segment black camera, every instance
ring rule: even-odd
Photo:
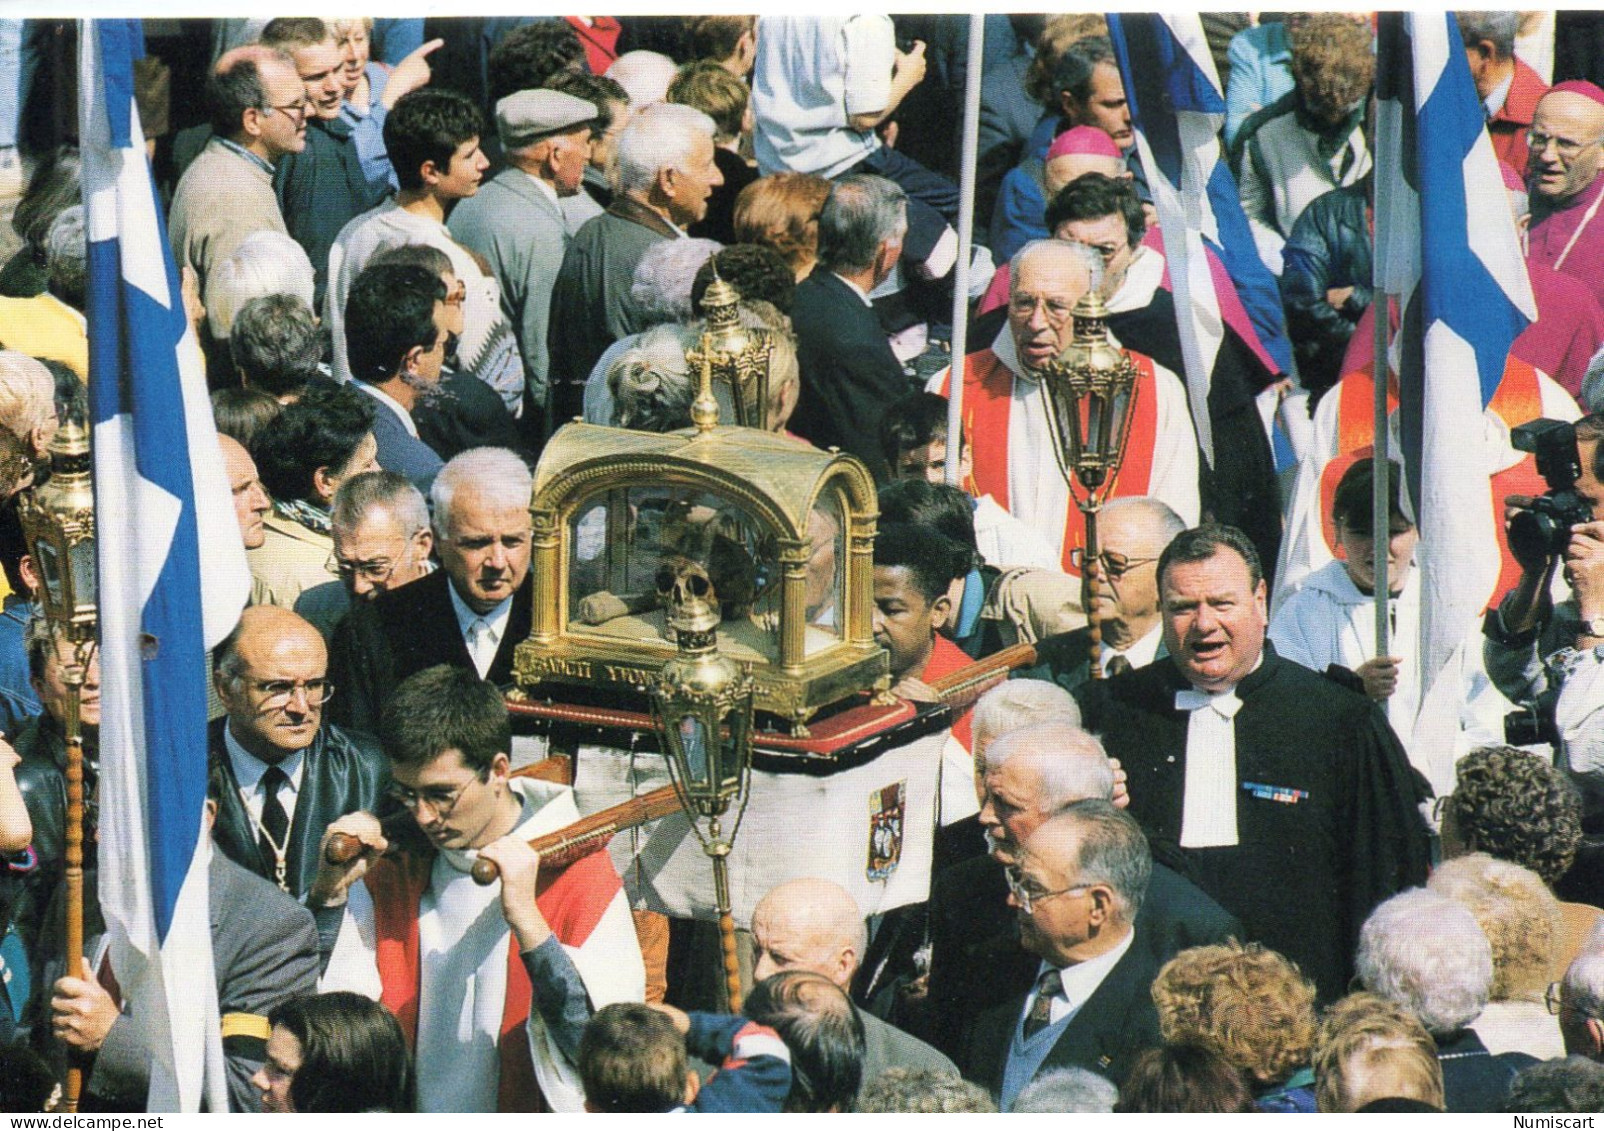
[[[1508,522],[1508,543],[1517,560],[1526,561],[1542,557],[1557,557],[1563,554],[1571,537],[1571,526],[1593,520],[1593,507],[1573,489],[1582,468],[1574,426],[1569,422],[1540,418],[1511,429],[1511,442],[1517,450],[1534,454],[1537,468],[1550,490],[1516,513]]]

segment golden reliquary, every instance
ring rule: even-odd
[[[719,652],[752,670],[756,711],[775,714],[804,736],[806,721],[825,708],[889,685],[886,653],[873,640],[871,623],[875,490],[865,466],[848,455],[821,451],[783,435],[733,426],[711,426],[660,435],[573,422],[550,440],[536,469],[532,504],[534,600],[532,635],[515,650],[515,677],[522,693],[532,698],[568,699],[577,694],[614,706],[645,702],[646,689],[677,649],[667,618],[669,604],[690,585],[716,604],[720,618],[716,632]]]

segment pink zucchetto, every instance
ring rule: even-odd
[[[1067,155],[1090,155],[1123,159],[1123,155],[1107,133],[1098,128],[1089,126],[1076,126],[1058,135],[1047,152],[1046,160]]]
[[[1554,85],[1544,94],[1567,93],[1578,94],[1604,106],[1604,90],[1594,83],[1583,80],[1569,80]]]

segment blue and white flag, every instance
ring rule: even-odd
[[[80,23],[80,130],[88,244],[88,315],[99,582],[101,671],[99,888],[114,971],[151,1054],[150,1111],[227,1109],[206,884],[210,844],[203,817],[207,772],[206,651],[231,630],[248,596],[249,577],[205,388],[201,355],[187,320],[134,106],[132,64],[144,52],[139,20],[85,20]]]
[[[1191,409],[1200,447],[1211,467],[1215,459],[1207,400],[1214,364],[1224,336],[1224,324],[1204,248],[1209,246],[1224,264],[1264,346],[1286,374],[1294,371],[1277,284],[1259,259],[1240,202],[1235,181],[1221,155],[1218,137],[1226,111],[1218,77],[1198,14],[1109,13],[1109,34],[1118,60],[1137,144],[1159,219],[1172,286]]]
[[[1421,636],[1418,646],[1422,707],[1412,746],[1439,749],[1451,738],[1459,687],[1434,687],[1498,579],[1497,515],[1489,491],[1488,445],[1477,442],[1499,426],[1484,412],[1501,382],[1512,341],[1537,315],[1511,212],[1453,13],[1381,13],[1378,26],[1375,237],[1378,289],[1397,297],[1404,315],[1393,350],[1400,383],[1401,463],[1420,534]],[[1440,725],[1421,729],[1434,711]],[[1392,720],[1402,733],[1411,720]]]

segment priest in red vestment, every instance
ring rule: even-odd
[[[1059,550],[1064,571],[1079,575],[1077,560],[1084,541],[1084,522],[1056,462],[1051,430],[1039,388],[1038,370],[1067,346],[1073,334],[1072,308],[1084,293],[1102,283],[1102,260],[1096,252],[1077,244],[1047,239],[1028,245],[1013,260],[1007,324],[989,347],[966,357],[962,415],[973,450],[972,494],[989,494],[1010,513],[1040,531]],[[1110,497],[1151,495],[1162,500],[1191,525],[1199,519],[1198,451],[1183,384],[1174,373],[1141,354],[1127,350],[1138,371],[1133,420],[1124,458]],[[942,371],[928,385],[932,392],[948,393],[949,371]]]

